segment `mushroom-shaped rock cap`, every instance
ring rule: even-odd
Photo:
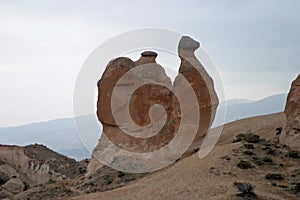
[[[156,52],[150,51],[146,51],[142,53],[141,52],[141,56],[140,59],[135,62],[137,66],[138,65],[153,63],[156,63],[156,60],[155,60],[158,54]]]
[[[145,57],[157,57],[158,54],[156,52],[150,51],[146,51],[140,54],[142,55],[140,56]]]
[[[180,41],[179,44],[178,48],[179,50],[194,51],[200,47],[200,43],[191,38],[192,37],[187,36],[183,36]]]

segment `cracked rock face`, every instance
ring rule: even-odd
[[[298,77],[293,82],[289,93],[287,99],[285,110],[286,118],[286,122],[284,130],[280,138],[281,143],[285,144],[289,146],[293,149],[300,151],[300,99],[300,75],[298,75]]]
[[[125,150],[138,153],[150,152],[158,150],[166,145],[174,138],[176,133],[179,128],[179,124],[191,121],[200,114],[200,119],[193,124],[185,124],[184,134],[188,136],[197,125],[198,127],[194,142],[198,141],[205,136],[211,125],[215,115],[218,104],[218,98],[214,88],[213,81],[194,54],[195,50],[199,48],[201,44],[189,37],[185,36],[179,41],[178,52],[181,62],[178,75],[173,84],[170,79],[166,74],[162,66],[156,63],[157,53],[150,51],[143,52],[140,59],[135,62],[128,58],[124,57],[117,58],[113,60],[107,65],[106,69],[98,83],[98,91],[97,114],[99,120],[103,126],[103,132],[98,144],[94,150],[91,162],[88,170],[89,174],[96,170],[101,164],[96,160],[97,152],[101,151],[101,143],[105,143],[103,140],[103,133],[113,143]],[[188,92],[186,82],[192,88],[195,101],[184,107],[184,115],[182,112],[183,107],[179,102],[191,100],[191,96]],[[174,93],[184,96],[179,100]],[[196,106],[200,113],[194,114]]]

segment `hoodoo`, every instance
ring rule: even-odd
[[[184,128],[183,139],[187,138],[191,132],[196,132],[191,143],[199,143],[199,139],[206,135],[211,125],[215,115],[218,104],[218,98],[214,88],[213,81],[197,58],[193,53],[201,46],[198,42],[187,36],[183,36],[179,42],[178,49],[178,55],[182,61],[179,69],[179,73],[175,80],[173,86],[170,78],[166,74],[162,66],[156,63],[157,53],[150,51],[146,51],[142,53],[140,58],[135,62],[128,58],[124,57],[117,58],[113,60],[107,65],[106,69],[98,83],[98,92],[97,115],[99,120],[103,126],[103,132],[98,144],[94,150],[88,173],[91,174],[102,165],[97,158],[101,151],[102,157],[104,151],[109,153],[109,149],[114,152],[116,151],[109,145],[110,142],[122,149],[135,153],[144,153],[156,151],[170,143],[180,128],[180,124],[184,124]],[[184,106],[180,104],[191,101],[192,96],[194,96],[194,101]],[[111,162],[117,162],[118,158],[111,158]],[[190,148],[184,153],[188,153],[194,150]],[[199,116],[196,121],[192,118]],[[194,123],[190,123],[193,119]],[[189,91],[187,87],[191,88]]]

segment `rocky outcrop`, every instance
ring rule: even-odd
[[[59,154],[42,145],[38,145],[36,144],[23,147],[6,145],[0,145],[0,199],[7,198],[36,186],[65,179],[69,179],[81,176],[86,172],[86,167],[81,162],[77,162],[74,160]]]
[[[127,58],[118,58],[110,62],[98,84],[99,94],[97,114],[103,126],[103,132],[108,139],[115,144],[128,151],[141,152],[153,151],[165,145],[169,141],[172,136],[173,131],[171,123],[166,125],[161,129],[160,133],[152,137],[151,134],[156,133],[155,125],[160,126],[157,124],[149,124],[160,120],[164,113],[158,113],[154,110],[149,110],[154,104],[158,103],[165,108],[167,115],[167,121],[170,122],[172,111],[171,106],[172,92],[167,88],[158,84],[166,85],[171,88],[171,80],[167,77],[163,68],[155,62],[157,54],[153,52],[144,52],[139,60],[134,62]],[[149,83],[145,84],[143,79],[149,79]],[[142,68],[138,68],[140,65],[147,66]],[[129,110],[130,116],[126,114]],[[133,69],[131,73],[126,73]],[[126,130],[121,128],[126,126]],[[138,86],[143,85],[142,88]]]
[[[186,79],[192,87],[197,98],[200,113],[199,124],[196,137],[194,142],[199,142],[199,139],[203,137],[208,132],[215,117],[216,111],[219,101],[216,93],[214,88],[214,84],[212,79],[206,71],[203,66],[200,62],[196,57],[194,53],[200,46],[200,43],[187,36],[183,36],[179,43],[178,50],[178,54],[181,60],[181,64],[179,70],[179,74],[183,76],[177,76],[174,82],[174,88],[178,93],[182,93],[185,98],[184,101],[189,98],[189,94],[187,94],[186,85],[182,79]],[[185,113],[193,113],[195,108],[193,103],[184,109],[189,110]],[[175,106],[174,109],[179,109],[179,107]]]
[[[105,150],[108,153],[117,151],[109,147],[109,141],[126,151],[137,153],[144,153],[157,151],[169,144],[179,131],[184,132],[178,142],[171,147],[169,151],[176,151],[181,148],[181,142],[192,138],[191,142],[199,142],[199,139],[205,136],[210,127],[215,116],[216,109],[218,105],[218,100],[212,80],[194,54],[195,50],[199,48],[201,44],[189,37],[185,36],[179,41],[178,52],[181,62],[179,73],[173,84],[170,79],[166,74],[162,66],[156,63],[157,53],[150,51],[143,52],[140,59],[135,62],[127,58],[123,57],[114,59],[107,65],[106,69],[98,83],[98,92],[97,115],[99,120],[103,126],[103,132],[98,144],[95,149],[88,170],[90,174],[102,166],[97,159],[100,153],[103,155]],[[121,158],[112,157],[108,162],[113,162]],[[124,162],[132,162],[123,156]],[[195,150],[189,149],[186,153]]]
[[[284,130],[280,138],[281,143],[285,144],[292,148],[292,149],[299,150],[300,152],[300,99],[300,74],[293,82],[289,93],[287,99],[286,106],[284,112],[286,115],[286,122]]]

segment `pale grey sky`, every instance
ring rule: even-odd
[[[213,1],[209,0],[179,1],[161,1],[157,0],[145,1],[106,1],[51,0],[37,1],[22,1],[0,0],[0,126],[10,126],[39,121],[72,116],[72,103],[74,84],[79,70],[83,62],[94,49],[104,41],[117,34],[139,28],[154,27],[173,30],[189,35],[198,40],[214,62],[223,80],[225,91],[226,99],[238,98],[259,99],[275,94],[287,92],[291,82],[300,71],[300,11],[300,1],[294,0],[285,1],[273,0],[235,0],[227,1],[223,0]]]

